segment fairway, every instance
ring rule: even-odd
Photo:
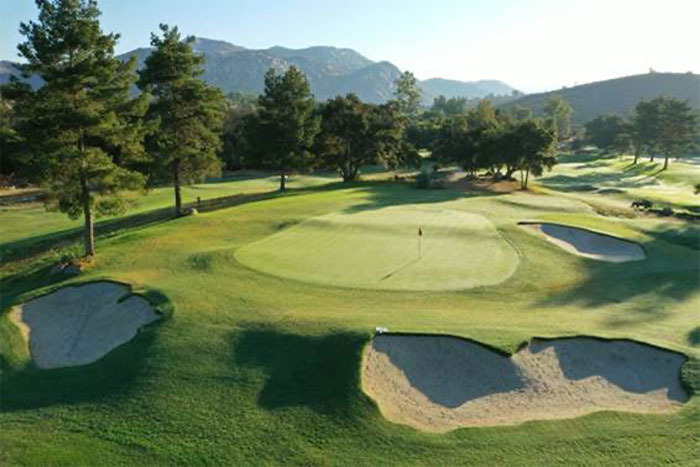
[[[246,266],[279,277],[321,284],[353,288],[426,291],[455,290],[498,284],[512,275],[519,261],[518,254],[491,222],[481,215],[443,208],[433,204],[420,204],[335,213],[313,218],[274,234],[237,251],[236,258]]]

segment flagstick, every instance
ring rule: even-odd
[[[419,259],[422,259],[422,236],[419,232],[418,239],[418,247]],[[419,231],[420,233],[420,230]]]

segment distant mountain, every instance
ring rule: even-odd
[[[465,97],[469,99],[484,97],[490,95],[510,95],[517,91],[503,82],[495,80],[483,80],[471,82],[466,82],[437,78],[421,81],[420,85],[424,93],[424,101],[431,103],[435,97],[442,95],[448,98],[459,97]]]
[[[646,74],[636,75],[591,83],[549,92],[528,95],[502,105],[501,108],[507,109],[516,104],[533,109],[536,115],[542,113],[543,106],[549,98],[558,95],[570,102],[574,110],[573,117],[574,123],[581,124],[587,122],[601,114],[612,114],[627,115],[636,104],[642,99],[651,99],[660,95],[665,95],[688,101],[693,108],[700,109],[700,75],[691,73],[666,73],[652,72]]]
[[[340,94],[355,92],[364,102],[383,103],[394,96],[394,82],[402,71],[388,61],[374,62],[352,49],[318,46],[300,49],[293,49],[277,46],[260,50],[249,49],[223,41],[197,38],[194,43],[194,49],[206,57],[203,79],[219,87],[225,92],[261,93],[264,89],[263,76],[270,67],[282,71],[293,65],[305,73],[318,100],[325,100]],[[437,95],[443,94],[449,97],[484,97],[490,94],[510,94],[512,88],[498,81],[461,82],[436,78],[418,83],[424,92],[424,103],[429,105]],[[138,57],[139,67],[143,66],[144,60],[153,50],[149,47],[136,49],[121,55],[122,60],[134,55]],[[0,82],[6,82],[14,72],[10,62],[1,62],[0,73]],[[33,83],[38,85],[40,80]]]
[[[11,75],[20,76],[19,72],[14,66],[14,62],[0,60],[0,85],[8,83]],[[35,89],[39,87],[43,82],[39,76],[32,76],[28,79],[21,78],[21,81],[27,82]]]

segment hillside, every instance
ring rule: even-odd
[[[504,110],[516,104],[533,109],[536,114],[541,113],[543,106],[548,99],[556,95],[560,95],[571,103],[574,109],[573,120],[575,124],[583,124],[599,115],[607,113],[625,115],[642,99],[651,99],[660,95],[666,95],[684,100],[688,100],[693,108],[700,109],[700,75],[689,73],[652,73],[636,75],[596,82],[549,92],[527,95],[501,106]]]
[[[13,62],[4,60],[0,60],[0,85],[8,83],[11,75],[14,75],[19,77],[19,73],[14,66]],[[29,83],[35,89],[40,86],[43,81],[37,76],[33,76],[26,80],[21,78],[21,80]]]
[[[491,95],[510,95],[517,90],[500,81],[494,80],[483,80],[471,82],[467,82],[437,78],[432,78],[427,80],[421,81],[420,85],[424,93],[424,101],[430,104],[435,97],[442,95],[448,98],[459,97],[465,97],[468,99],[479,98]]]
[[[262,93],[264,73],[271,68],[281,71],[291,66],[295,66],[304,72],[308,78],[317,99],[324,100],[340,94],[355,92],[364,102],[383,103],[392,97],[394,90],[394,81],[402,71],[388,61],[374,62],[352,49],[321,46],[293,49],[278,46],[259,50],[249,49],[223,41],[199,38],[194,42],[194,49],[206,57],[203,79],[221,88],[225,92],[240,92],[256,94]],[[424,103],[428,106],[437,95],[443,94],[449,97],[479,98],[492,94],[510,94],[514,89],[500,81],[492,80],[465,82],[435,78],[418,83],[424,92]],[[148,47],[133,50],[119,56],[123,59],[137,55],[140,67],[152,49]],[[0,62],[0,83],[6,82],[14,72],[11,62]],[[39,81],[34,81],[32,85],[38,85]]]

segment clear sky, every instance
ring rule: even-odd
[[[148,45],[150,33],[162,22],[179,26],[184,33],[201,37],[224,40],[250,48],[263,48],[278,45],[295,48],[317,45],[328,45],[352,48],[373,60],[388,60],[403,70],[412,70],[419,79],[438,77],[462,80],[498,79],[526,92],[542,91],[620,76],[647,72],[651,66],[657,71],[700,72],[700,0],[342,0],[99,0],[104,30],[122,34],[117,53]],[[20,22],[37,18],[33,0],[0,0],[0,58],[16,60],[16,44],[22,39],[17,31]]]

